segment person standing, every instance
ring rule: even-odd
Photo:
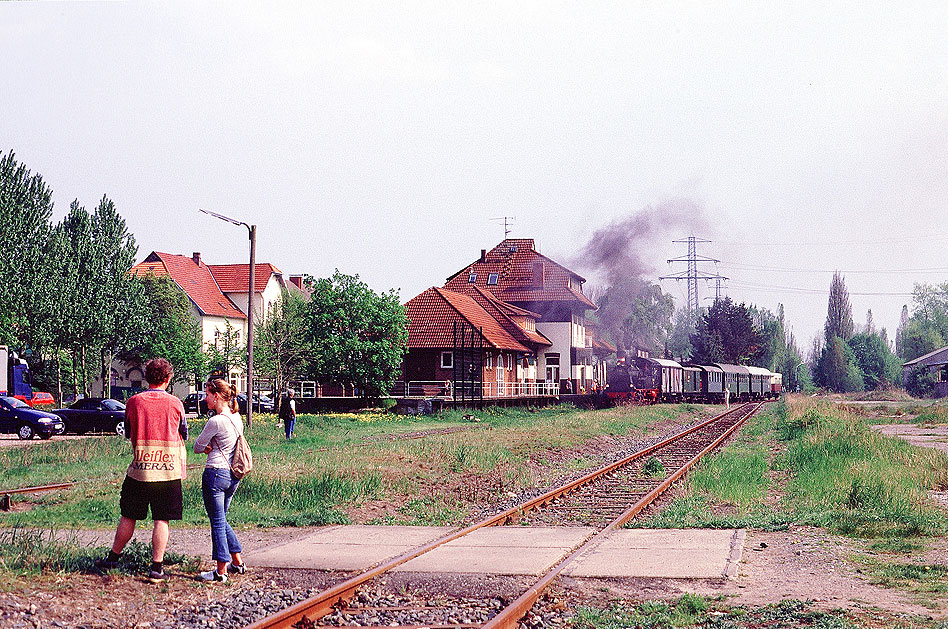
[[[186,476],[186,444],[188,429],[181,400],[166,391],[173,376],[172,366],[166,358],[155,358],[145,364],[145,377],[150,389],[131,397],[126,404],[126,433],[132,442],[133,460],[127,470],[121,491],[120,504],[121,517],[117,526],[112,547],[107,557],[96,562],[96,567],[103,571],[117,568],[121,553],[133,535],[137,521],[146,518],[150,507],[153,521],[152,544],[152,563],[147,578],[152,584],[166,581],[168,577],[163,568],[163,557],[169,537],[169,521],[183,519],[182,479]]]
[[[204,581],[227,582],[227,572],[243,574],[246,570],[241,556],[242,547],[226,516],[228,509],[240,480],[231,473],[231,461],[240,434],[243,430],[243,423],[239,414],[235,389],[223,379],[215,378],[206,383],[205,390],[208,409],[215,413],[208,421],[193,447],[194,452],[208,454],[202,478],[202,495],[211,528],[212,557],[217,563],[216,569],[200,573],[200,579]]]
[[[296,416],[296,405],[294,397],[295,393],[293,389],[289,389],[281,402],[279,414],[284,423],[286,439],[291,439],[294,435]]]

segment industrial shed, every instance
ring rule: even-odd
[[[935,386],[935,397],[944,397],[948,396],[948,346],[946,346],[902,364],[902,378],[903,386],[906,385],[909,375],[916,367],[921,366],[932,372],[937,372],[938,376],[938,380]]]

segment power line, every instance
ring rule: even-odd
[[[812,269],[781,267],[772,267],[731,262],[721,262],[721,267],[730,268],[752,270],[758,270],[770,272],[815,273],[821,274],[826,273],[863,274],[901,274],[924,273],[934,273],[938,272],[948,274],[948,267],[934,267],[911,269],[855,270],[844,270],[836,269],[832,270],[822,269]]]

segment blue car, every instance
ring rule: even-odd
[[[54,414],[32,408],[24,402],[16,398],[3,396],[0,400],[0,434],[17,434],[21,440],[30,440],[37,435],[44,439],[48,439],[55,435],[62,434],[65,429],[63,419]]]

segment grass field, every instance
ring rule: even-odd
[[[247,435],[254,451],[255,469],[241,484],[228,518],[237,525],[284,526],[348,523],[347,509],[372,501],[398,503],[400,509],[379,522],[417,524],[452,524],[464,519],[473,503],[536,485],[538,468],[554,474],[597,463],[595,459],[558,461],[554,454],[601,435],[620,436],[642,433],[648,426],[663,422],[688,422],[700,414],[709,415],[716,409],[689,405],[583,411],[567,406],[539,410],[494,409],[477,412],[478,424],[463,419],[464,412],[447,412],[437,416],[413,417],[380,412],[299,416],[293,441],[285,441],[279,420],[273,415],[256,415]],[[37,442],[28,447],[0,449],[0,473],[5,487],[12,488],[68,481],[77,483],[71,490],[19,499],[20,509],[0,514],[0,525],[46,527],[112,527],[118,518],[118,494],[131,454],[130,443],[115,436],[102,436],[80,440]],[[184,525],[207,525],[200,493],[200,469],[193,469],[186,480]],[[410,440],[387,440],[384,436],[457,426],[471,430]],[[191,420],[192,437],[203,428],[203,420]],[[191,454],[188,462],[203,464],[204,456]]]

